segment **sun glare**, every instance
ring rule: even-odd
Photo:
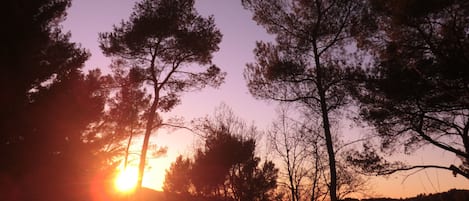
[[[137,184],[138,170],[136,167],[129,166],[126,170],[122,170],[116,177],[114,183],[115,188],[120,192],[126,193],[134,190]]]

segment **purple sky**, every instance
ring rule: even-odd
[[[188,122],[193,118],[211,115],[216,107],[223,103],[231,107],[234,113],[248,122],[253,122],[261,129],[267,128],[275,117],[275,105],[264,101],[256,100],[249,94],[242,74],[246,63],[253,61],[253,50],[255,46],[255,41],[262,40],[271,40],[273,37],[266,34],[263,28],[259,27],[251,19],[251,14],[242,8],[239,0],[196,0],[196,8],[203,16],[214,15],[216,23],[223,35],[223,39],[220,45],[220,51],[215,54],[213,62],[227,72],[226,82],[218,89],[207,88],[199,92],[188,93],[182,97],[182,104],[178,106],[169,114],[163,114],[163,118],[168,118],[174,116],[183,116]],[[85,65],[87,69],[98,67],[106,71],[110,63],[109,59],[103,56],[98,46],[98,32],[111,31],[112,25],[128,18],[135,1],[129,0],[74,0],[68,12],[67,20],[63,24],[64,30],[72,32],[72,41],[80,43],[85,48],[89,50],[92,55]],[[431,170],[410,176],[404,183],[402,175],[393,175],[389,180],[377,179],[371,179],[372,188],[377,195],[398,197],[415,195],[417,193],[432,193],[446,190],[450,188],[469,188],[468,182],[458,178],[453,180],[451,173]],[[187,154],[193,149],[194,135],[182,131],[168,133],[160,133],[152,138],[152,142],[159,145],[165,145],[169,147],[167,157],[149,160],[150,170],[146,172],[144,185],[157,189],[161,187],[161,183],[164,176],[164,171],[178,154]],[[425,150],[419,155],[413,157],[424,163],[428,163],[437,160],[455,160],[453,155],[441,153],[429,148]],[[428,155],[432,155],[433,159],[427,160]]]
[[[223,102],[230,106],[239,115],[244,117],[249,121],[256,120],[256,123],[266,124],[271,118],[265,119],[274,115],[272,104],[268,105],[263,101],[255,100],[249,93],[242,75],[243,70],[246,63],[253,61],[253,55],[252,51],[255,46],[255,41],[268,39],[273,37],[266,34],[264,30],[256,25],[251,19],[250,13],[242,9],[240,2],[235,0],[215,1],[196,1],[196,7],[200,14],[206,16],[211,15],[215,15],[215,20],[223,35],[223,39],[220,45],[220,51],[215,54],[213,61],[216,64],[228,73],[224,84],[218,89],[207,88],[200,92],[190,93],[186,94],[182,100],[182,104],[175,109],[174,113],[183,115],[189,117],[198,117],[209,113],[213,110],[215,106]],[[67,20],[63,23],[64,29],[72,31],[72,40],[81,43],[83,47],[89,50],[92,55],[85,65],[88,68],[94,68],[98,67],[105,70],[110,65],[110,60],[104,56],[98,46],[98,33],[103,32],[110,31],[113,25],[128,17],[135,1],[125,0],[101,0],[97,1],[89,0],[74,0],[71,8],[68,12]],[[189,103],[198,103],[196,107]]]

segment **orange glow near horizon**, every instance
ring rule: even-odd
[[[136,187],[138,179],[138,170],[136,167],[132,166],[128,166],[125,170],[123,169],[118,173],[114,181],[114,187],[118,192],[125,193],[129,193],[134,191]]]

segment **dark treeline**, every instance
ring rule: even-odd
[[[415,197],[407,198],[394,199],[392,198],[381,198],[361,199],[362,200],[354,199],[344,199],[344,201],[437,201],[444,200],[459,201],[463,201],[469,199],[469,191],[465,190],[457,190],[453,189],[449,191],[441,193],[431,194],[425,195],[427,194],[420,194]]]
[[[83,67],[90,54],[78,44],[70,42],[70,33],[63,33],[60,25],[72,0],[19,0],[3,2],[0,14],[5,23],[1,33],[0,65],[0,200],[113,200],[112,185],[118,163],[128,164],[129,148],[135,136],[144,138],[139,161],[138,190],[140,190],[148,153],[162,153],[164,148],[151,149],[150,135],[164,127],[190,127],[202,137],[192,156],[179,156],[167,172],[164,188],[168,200],[222,200],[245,201],[289,200],[294,201],[338,200],[368,191],[365,175],[386,175],[416,169],[435,168],[452,172],[454,176],[469,178],[469,1],[461,0],[240,0],[244,8],[252,13],[253,20],[276,38],[271,42],[258,41],[254,50],[255,61],[246,65],[244,75],[250,93],[256,98],[279,103],[281,107],[278,118],[266,132],[260,132],[253,126],[248,126],[225,108],[211,118],[205,118],[190,126],[164,117],[164,113],[181,103],[181,94],[223,84],[226,73],[212,62],[213,54],[218,51],[222,36],[213,16],[203,17],[194,9],[194,0],[142,0],[136,3],[129,18],[114,26],[110,32],[100,33],[98,38],[102,52],[112,60],[111,73],[105,76],[97,69],[84,72]],[[433,146],[461,159],[445,166],[428,164],[406,164],[401,161],[390,161],[385,156],[396,152],[413,153],[423,146]],[[339,127],[340,121],[348,118],[373,128],[368,138],[353,144],[342,140]],[[257,141],[264,133],[268,142],[267,147],[260,147]],[[270,153],[266,158],[260,158],[259,148]]]

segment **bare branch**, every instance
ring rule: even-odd
[[[467,173],[461,170],[455,166],[454,165],[450,165],[449,167],[434,165],[417,165],[415,166],[405,167],[389,170],[385,170],[381,172],[378,173],[378,175],[387,175],[402,171],[406,171],[416,169],[424,169],[431,168],[447,170],[452,171],[454,176],[455,176],[458,174],[468,179],[469,179],[469,173]]]

